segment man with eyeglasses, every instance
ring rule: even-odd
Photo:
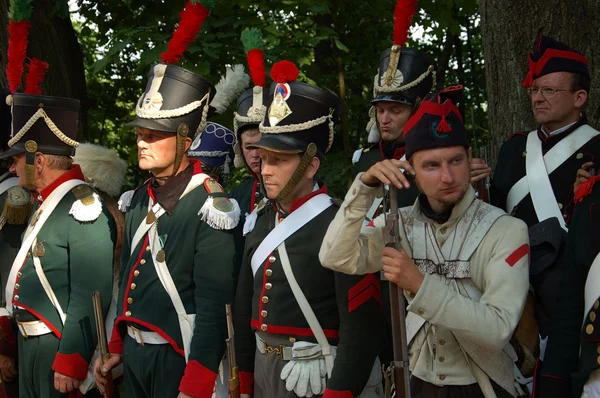
[[[529,72],[523,83],[530,96],[534,118],[540,125],[537,131],[516,133],[501,147],[491,187],[492,203],[526,222],[529,227],[555,216],[565,231],[569,215],[568,209],[573,200],[573,184],[578,169],[584,164],[592,161],[600,152],[599,132],[590,127],[582,110],[586,102],[591,84],[587,57],[562,43],[540,34],[535,43],[533,52],[529,54]],[[567,150],[561,149],[568,146]]]
[[[535,314],[541,340],[539,357],[543,359],[546,340],[553,315],[557,313],[558,295],[562,275],[558,264],[567,259],[563,255],[570,214],[574,203],[574,182],[579,168],[600,156],[599,132],[588,125],[587,117],[582,110],[586,102],[590,86],[590,76],[587,57],[562,43],[540,34],[529,57],[529,72],[523,83],[528,90],[535,120],[541,125],[537,130],[527,133],[516,133],[501,147],[490,192],[492,204],[502,208],[512,215],[525,221],[529,227],[531,251],[530,282],[535,292]],[[537,357],[537,351],[531,355]]]

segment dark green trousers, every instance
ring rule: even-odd
[[[25,338],[19,332],[18,342],[19,398],[46,398],[65,397],[74,398],[83,396],[78,390],[68,393],[61,393],[54,388],[54,372],[52,366],[58,349],[59,339],[53,334],[48,334],[41,336]],[[97,389],[93,389],[86,394],[85,397],[102,397]]]
[[[150,398],[177,397],[179,393],[179,385],[184,373],[186,365],[185,359],[174,350],[170,344],[153,345],[147,344],[143,346],[139,344],[128,335],[124,335],[123,348],[124,378],[124,396],[128,398]]]
[[[54,373],[52,367],[58,348],[59,340],[53,333],[35,337],[30,337],[26,339],[19,333],[18,337],[19,379],[19,398],[40,398],[63,397],[69,397],[69,394],[62,394],[54,388]]]

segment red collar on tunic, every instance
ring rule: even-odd
[[[45,188],[39,192],[43,202],[51,193],[63,183],[74,179],[78,179],[84,181],[86,180],[83,174],[79,165],[73,164],[71,169],[64,174],[59,177],[49,185]]]

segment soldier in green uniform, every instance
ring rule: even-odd
[[[185,397],[208,398],[212,396],[224,351],[226,334],[225,304],[232,301],[234,240],[231,231],[239,221],[239,209],[235,201],[230,201],[219,184],[203,172],[200,161],[189,158],[187,153],[194,139],[204,131],[209,105],[215,93],[213,85],[199,75],[175,65],[164,62],[151,67],[147,86],[136,107],[136,119],[129,124],[136,128],[139,167],[151,173],[150,179],[133,192],[124,193],[120,200],[121,209],[126,212],[125,231],[116,319],[109,346],[111,357],[104,366],[97,360],[94,372],[101,391],[105,388],[105,373],[122,361],[124,366],[124,394],[129,397]],[[207,10],[203,4],[189,2],[182,14]],[[170,54],[163,54],[163,60],[171,59]]]
[[[261,174],[269,201],[259,210],[254,225],[247,225],[246,245],[235,302],[234,317],[242,396],[266,398],[301,397],[378,397],[382,394],[379,362],[376,358],[380,347],[382,328],[381,302],[378,278],[372,275],[357,277],[329,271],[322,267],[318,257],[322,238],[337,209],[327,194],[327,187],[315,181],[315,175],[333,141],[335,119],[339,117],[342,105],[336,96],[318,87],[294,81],[299,71],[290,61],[282,61],[273,66],[270,74],[274,81],[268,94],[274,98],[260,127],[262,138],[251,146],[260,150]]]
[[[561,266],[567,272],[563,272],[558,308],[553,317],[553,321],[549,332],[548,343],[543,363],[538,369],[538,377],[534,397],[596,397],[600,392],[599,370],[600,364],[599,358],[600,324],[597,315],[599,306],[600,293],[597,288],[600,284],[597,272],[591,272],[592,264],[596,270],[600,262],[600,183],[600,176],[593,176],[579,187],[575,199],[577,203],[570,223],[566,247]]]
[[[6,288],[6,313],[11,314],[18,327],[19,395],[23,397],[52,397],[65,396],[79,388],[84,392],[92,379],[88,378],[88,368],[95,350],[97,341],[91,293],[98,289],[102,294],[104,311],[108,309],[113,284],[113,253],[116,236],[116,228],[113,218],[94,189],[87,184],[79,166],[72,164],[72,158],[78,145],[75,139],[79,105],[79,100],[24,94],[14,94],[7,99],[12,106],[12,126],[13,136],[9,142],[10,149],[2,153],[1,158],[13,157],[11,169],[19,178],[19,184],[35,193],[36,211],[30,221],[11,269]]]

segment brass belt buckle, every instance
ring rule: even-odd
[[[285,346],[281,344],[277,347],[272,347],[267,344],[263,339],[264,350],[266,354],[274,354],[280,357],[283,361],[283,355]]]
[[[129,326],[133,331],[135,336],[136,335],[136,333],[139,338],[139,343],[141,346],[145,346],[145,344],[142,335],[141,330],[133,326],[129,325]]]

